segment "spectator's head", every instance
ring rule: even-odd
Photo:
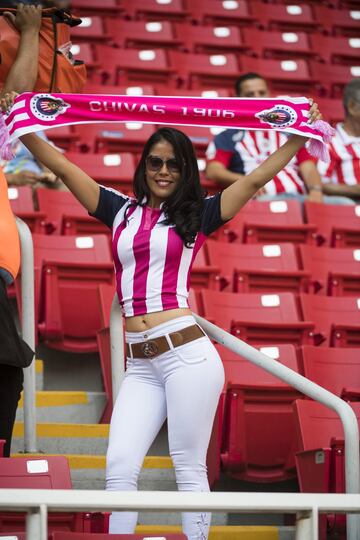
[[[238,78],[235,84],[235,92],[238,97],[259,98],[266,97],[269,95],[269,91],[267,83],[265,79],[260,75],[256,73],[249,72],[242,75]]]
[[[357,78],[350,81],[345,87],[343,95],[343,102],[345,113],[345,117],[355,117],[360,121],[360,78]]]

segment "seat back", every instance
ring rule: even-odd
[[[327,246],[338,247],[360,247],[360,205],[326,205],[305,201],[305,210],[307,218],[307,222],[316,224],[319,233]]]

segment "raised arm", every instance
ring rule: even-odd
[[[242,207],[268,182],[280,171],[284,168],[287,164],[304,145],[308,139],[304,137],[296,135],[292,135],[284,145],[283,145],[272,154],[268,158],[249,174],[238,180],[223,191],[221,197],[221,216],[224,221],[233,218]],[[310,110],[310,123],[322,117],[318,109],[317,104],[313,104]]]

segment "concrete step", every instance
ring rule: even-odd
[[[44,386],[44,368],[43,361],[39,359],[35,359],[35,378],[36,390],[39,391],[43,390]]]
[[[277,527],[265,526],[211,526],[209,536],[209,540],[280,540],[279,531]],[[145,525],[141,525],[137,527],[136,532],[140,534],[168,534],[181,532],[181,528],[178,526],[162,526],[157,525],[153,526]]]
[[[68,423],[94,424],[100,421],[103,412],[106,404],[106,394],[102,392],[68,391],[46,391],[42,390],[36,392],[37,421],[43,423],[51,422]],[[23,422],[23,395],[18,406],[16,420],[18,422]]]

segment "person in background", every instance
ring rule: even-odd
[[[207,159],[206,176],[211,180],[215,181],[223,188],[233,183],[249,174],[261,163],[287,140],[288,136],[286,133],[274,131],[248,131],[233,129],[226,129],[217,135],[209,145],[206,153]],[[319,203],[353,204],[351,200],[342,197],[330,200],[323,196],[320,176],[316,166],[316,159],[310,155],[304,146],[289,163],[265,186],[256,195],[256,200],[273,200],[296,199],[302,202],[306,200]],[[260,75],[256,73],[247,73],[238,78],[235,84],[235,93],[238,97],[249,98],[264,98],[269,97],[269,90],[266,80]]]
[[[343,122],[336,125],[336,133],[329,145],[330,157],[330,163],[318,162],[318,169],[322,179],[323,185],[322,187],[323,193],[334,198],[340,196],[347,197],[359,202],[360,200],[360,78],[356,78],[349,82],[344,89],[343,100],[345,118]]]

